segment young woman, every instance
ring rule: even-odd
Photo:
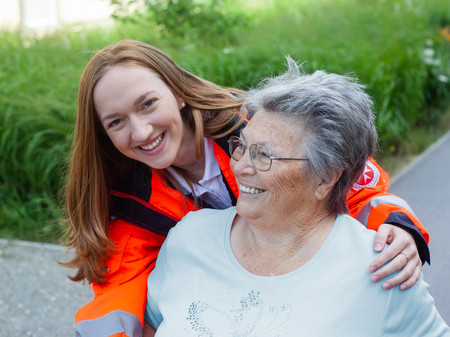
[[[245,112],[239,110],[245,93],[235,89],[226,89],[197,77],[184,70],[158,49],[140,42],[126,40],[101,49],[88,63],[83,73],[79,89],[77,119],[66,192],[66,206],[69,228],[68,246],[75,248],[75,256],[64,265],[78,270],[70,279],[77,281],[87,281],[92,284],[96,298],[76,313],[77,336],[141,336],[146,298],[146,283],[166,234],[189,211],[200,208],[226,208],[236,204],[238,189],[229,165],[228,138],[238,134],[246,119]],[[387,242],[391,245],[369,266],[374,282],[402,269],[382,285],[387,289],[400,284],[403,290],[411,287],[419,277],[422,261],[428,261],[428,234],[403,200],[387,193],[389,176],[371,159],[367,162],[365,173],[348,195],[347,202],[350,213],[367,227],[378,231],[374,245],[374,250],[381,250]]]

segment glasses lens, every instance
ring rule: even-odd
[[[266,148],[260,145],[255,144],[250,147],[249,152],[250,150],[250,157],[254,166],[259,170],[264,171],[270,169],[272,160],[271,157],[272,155],[270,151]]]
[[[229,147],[230,153],[232,157],[234,160],[238,160],[241,159],[245,151],[245,147],[241,140],[240,139],[236,137],[232,137],[229,141]]]

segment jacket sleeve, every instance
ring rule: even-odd
[[[135,225],[121,220],[113,220],[110,225],[110,238],[116,245],[116,250],[106,262],[108,270],[108,280],[104,285],[92,284],[95,298],[77,312],[75,318],[76,337],[133,337],[142,336],[143,324],[147,296],[147,278],[154,266],[160,248],[165,238]]]
[[[413,235],[417,246],[419,254],[423,263],[427,262],[430,263],[430,256],[428,247],[429,237],[429,233],[420,222],[406,201],[394,195],[387,192],[389,188],[389,176],[376,162],[372,157],[367,162],[363,173],[358,181],[354,184],[347,197],[347,204],[349,208],[349,214],[358,220],[366,227],[373,230],[378,230],[381,224],[386,223],[398,226],[406,230]]]

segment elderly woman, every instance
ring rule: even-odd
[[[377,255],[370,247],[375,234],[347,215],[346,196],[352,185],[361,174],[366,160],[376,149],[377,139],[371,100],[359,84],[350,78],[318,71],[311,75],[302,75],[295,61],[290,60],[287,74],[265,81],[260,89],[250,91],[246,104],[248,111],[257,111],[239,137],[230,138],[231,166],[239,186],[240,194],[236,207],[225,210],[204,210],[190,213],[171,231],[160,252],[156,266],[149,278],[146,320],[158,329],[156,336],[381,336],[390,335],[413,336],[450,336],[450,331],[439,315],[422,277],[413,287],[402,293],[398,288],[387,291],[369,281],[367,266]]]

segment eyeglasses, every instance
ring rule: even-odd
[[[232,135],[228,141],[229,145],[229,150],[232,158],[237,161],[241,159],[244,155],[247,148],[249,149],[250,159],[251,163],[257,170],[262,171],[266,171],[270,169],[272,164],[272,160],[298,160],[307,161],[307,158],[300,158],[278,157],[273,157],[271,151],[265,147],[257,144],[253,144],[249,146],[242,140],[238,137]]]

